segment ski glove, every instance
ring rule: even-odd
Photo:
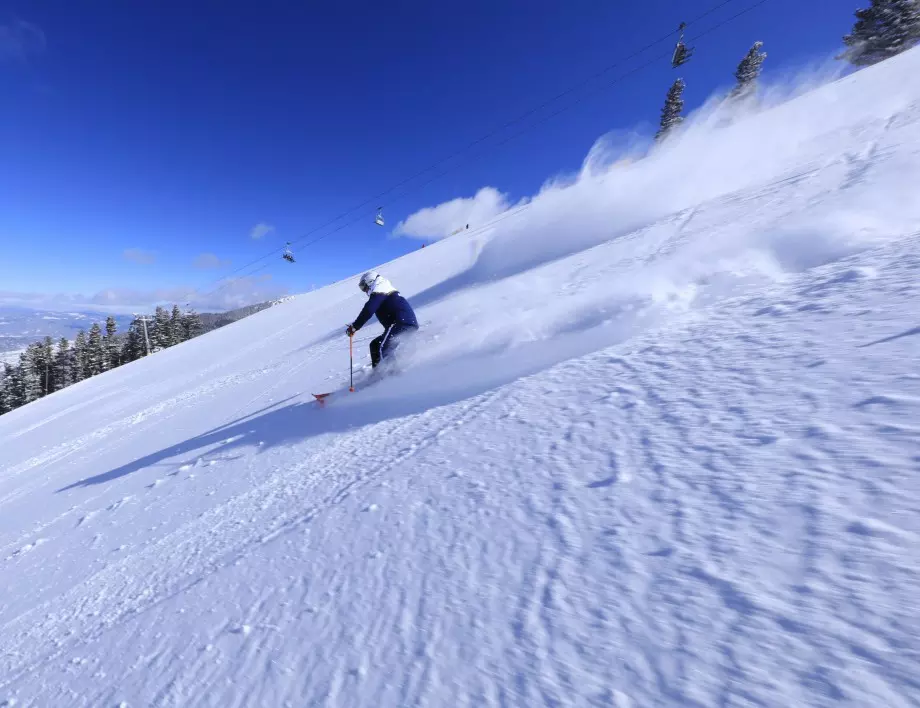
[[[353,325],[349,324],[346,328],[346,334],[350,337],[351,337],[355,334],[357,330],[355,329]]]

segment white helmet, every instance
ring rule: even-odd
[[[375,271],[367,271],[361,278],[359,284],[360,289],[369,297],[373,294],[379,294],[386,295],[397,291],[389,280]]]
[[[359,283],[359,288],[366,293],[371,289],[375,281],[380,275],[375,271],[366,271],[361,277]]]

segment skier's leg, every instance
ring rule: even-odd
[[[372,364],[374,368],[379,364],[381,357],[381,345],[386,334],[377,337],[372,340],[369,345]]]
[[[381,346],[381,354],[382,358],[386,358],[392,355],[397,349],[402,338],[408,334],[410,334],[417,329],[403,325],[394,325],[389,329]]]
[[[383,335],[380,346],[380,356],[382,360],[388,357],[395,347],[396,339],[399,333],[399,325],[391,325]]]

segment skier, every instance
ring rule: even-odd
[[[418,330],[418,323],[414,312],[410,304],[393,286],[390,281],[374,271],[369,271],[360,276],[359,287],[368,297],[368,301],[352,324],[347,325],[346,332],[348,336],[352,336],[365,325],[374,314],[385,329],[384,333],[371,341],[370,348],[372,367],[376,368],[380,362],[394,352],[402,338]]]

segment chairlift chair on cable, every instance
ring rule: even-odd
[[[378,207],[378,211],[375,218],[375,223],[380,226],[384,226],[384,219],[382,213],[382,207]]]
[[[679,30],[680,30],[680,35],[672,57],[672,67],[677,68],[686,63],[691,57],[694,50],[688,47],[684,44],[684,31],[686,27],[686,23],[681,23]]]
[[[290,248],[290,242],[288,242],[284,250],[282,257],[289,262],[294,264],[295,260],[294,256]]]

